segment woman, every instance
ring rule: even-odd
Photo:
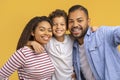
[[[39,44],[43,46],[47,43],[48,43],[48,42],[52,36],[52,24],[48,17],[44,16],[40,16],[42,17],[35,17],[29,21],[25,28],[24,29],[22,33],[17,46],[17,50],[10,58],[7,62],[0,70],[0,80],[5,79],[7,79],[16,69],[18,72],[18,73],[20,80],[51,80],[51,77],[54,72],[54,67],[47,53],[44,50],[43,54],[39,54],[35,53],[35,52],[31,46],[26,46],[25,43],[26,45],[28,41],[35,41],[39,43]]]

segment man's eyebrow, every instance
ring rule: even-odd
[[[69,19],[68,17],[68,20],[72,20],[74,19]]]

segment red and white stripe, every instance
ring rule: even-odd
[[[6,78],[7,78],[16,70],[18,70],[19,78],[25,80],[51,80],[51,77],[54,72],[54,70],[55,70],[53,65],[50,59],[48,54],[46,52],[39,54],[36,53],[32,50],[26,46],[16,51],[10,58],[4,66],[0,69],[0,73],[1,77]]]

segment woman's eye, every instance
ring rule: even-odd
[[[50,32],[52,32],[52,29],[47,30]]]
[[[40,31],[45,31],[45,29],[41,28],[40,27]]]

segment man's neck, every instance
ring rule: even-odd
[[[77,39],[79,43],[79,45],[82,45],[84,42],[84,38],[79,38],[81,39]]]

